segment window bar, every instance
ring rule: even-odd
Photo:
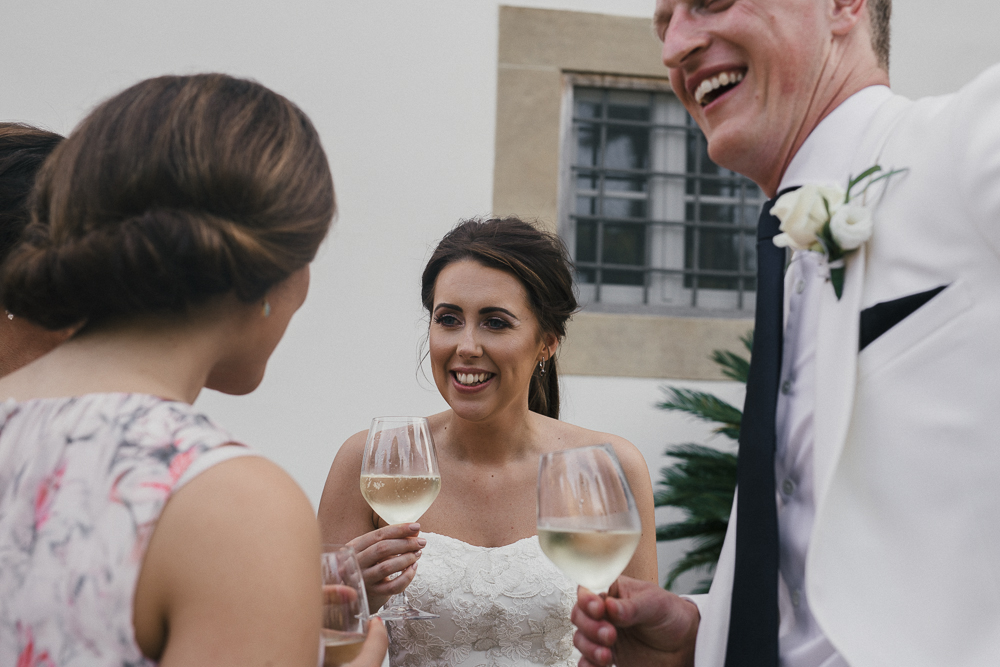
[[[653,188],[650,176],[645,176],[646,198],[646,221],[643,226],[645,247],[644,252],[643,281],[643,304],[648,306],[651,278],[652,255],[653,237],[651,219],[654,208],[652,194]],[[650,122],[647,137],[647,168],[652,169],[653,142],[652,129],[652,122],[655,117],[655,101],[654,94],[650,92],[648,98],[648,115]]]
[[[702,148],[700,135],[689,128],[688,132],[694,136],[695,140],[694,171],[695,175],[694,184],[694,213],[692,223],[693,246],[692,255],[692,268],[696,270],[691,275],[692,292],[691,297],[691,306],[697,308],[698,302],[699,272],[701,268],[700,263],[700,249],[701,231],[700,227],[701,215],[701,176],[702,170],[701,160]]]
[[[604,207],[605,203],[605,165],[607,130],[607,123],[602,123],[600,127],[597,171],[598,177],[598,193],[597,198],[599,218],[596,227],[595,261],[597,265],[595,272],[595,302],[601,302],[601,295],[603,280],[603,258],[604,224],[603,217],[605,213]],[[608,119],[609,90],[605,88],[602,92],[602,98],[600,118],[604,121]]]
[[[744,290],[746,269],[745,265],[746,225],[746,206],[745,202],[746,198],[746,184],[742,179],[738,181],[739,187],[739,209],[738,226],[739,242],[737,246],[738,254],[737,263],[739,276],[737,280],[738,293],[737,294],[737,309],[742,310],[744,306]]]

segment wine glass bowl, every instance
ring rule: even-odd
[[[440,491],[441,479],[435,450],[427,420],[422,417],[378,417],[372,420],[362,458],[360,486],[363,497],[376,514],[389,524],[411,523],[417,521],[428,509]],[[384,620],[425,620],[439,617],[411,606],[405,592],[391,597],[378,614]]]
[[[323,645],[323,667],[332,667],[350,662],[359,655],[366,637],[370,618],[362,571],[353,548],[347,545],[324,545],[321,560],[323,603],[321,637]]]
[[[572,580],[596,593],[604,593],[628,565],[640,541],[642,527],[635,501],[619,461],[610,445],[602,444],[552,452],[542,456],[539,464],[537,518],[539,543],[546,556]]]

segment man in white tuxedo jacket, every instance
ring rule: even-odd
[[[784,330],[775,431],[775,490],[780,539],[778,661],[783,667],[961,667],[1000,665],[1000,381],[1000,69],[993,67],[953,95],[910,102],[888,90],[888,0],[658,0],[656,20],[674,90],[706,134],[713,161],[751,177],[770,195],[805,184],[846,186],[848,179],[875,164],[904,171],[870,189],[865,199],[875,223],[871,240],[846,256],[842,296],[834,294],[828,260],[819,252],[795,251],[784,279]],[[729,528],[710,594],[685,599],[623,576],[605,601],[582,589],[573,616],[583,665],[693,665],[708,667],[763,664],[753,650],[727,656],[736,552],[738,490]]]

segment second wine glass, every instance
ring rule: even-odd
[[[372,421],[363,455],[360,482],[362,495],[378,516],[390,524],[409,523],[417,521],[431,505],[440,491],[441,480],[436,454],[427,421],[424,417],[377,417]],[[378,614],[383,620],[423,620],[439,617],[411,606],[405,591],[390,598]]]
[[[548,453],[541,457],[538,480],[537,527],[540,546],[547,557],[572,580],[596,593],[604,593],[628,565],[640,541],[642,528],[635,501],[619,461],[610,445],[602,444]]]

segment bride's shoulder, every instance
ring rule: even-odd
[[[600,444],[611,444],[627,473],[631,467],[640,466],[644,471],[646,467],[644,456],[635,445],[623,437],[609,433],[601,432],[545,417],[541,417],[544,421],[544,426],[549,432],[547,440],[553,444],[552,450],[558,450]]]

